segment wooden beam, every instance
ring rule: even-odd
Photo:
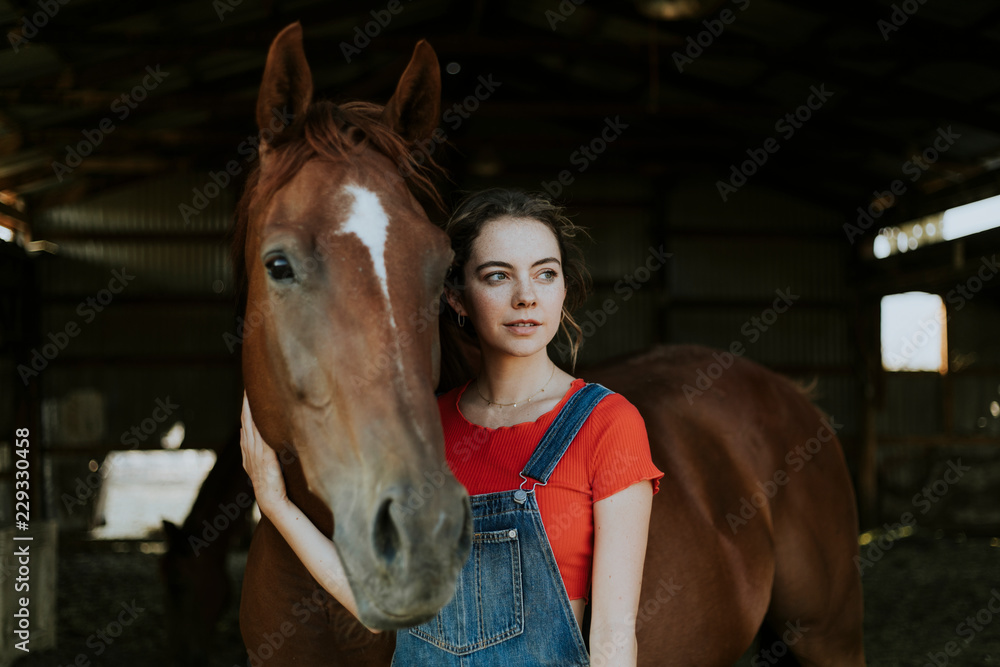
[[[45,240],[57,242],[86,241],[122,243],[160,243],[165,242],[202,244],[208,241],[223,242],[227,240],[226,232],[222,231],[178,228],[177,232],[110,231],[96,228],[89,229],[35,230],[38,235],[44,236]]]
[[[36,148],[31,148],[11,155],[0,158],[0,183],[6,178],[18,175],[44,167],[51,167],[52,157],[44,150]],[[9,189],[1,184],[0,189]]]
[[[0,202],[0,215],[10,218],[24,225],[29,224],[29,218],[25,213],[15,208],[4,203]]]

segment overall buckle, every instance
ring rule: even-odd
[[[528,479],[523,472],[518,473],[523,480],[518,490],[514,491],[514,501],[519,504],[525,503],[527,498],[527,493],[534,492],[535,487],[540,486],[545,486],[548,482],[535,482],[529,490],[525,491],[523,488],[528,481]]]

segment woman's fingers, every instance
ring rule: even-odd
[[[241,413],[241,446],[243,454],[244,467],[253,480],[254,474],[261,464],[263,453],[262,440],[253,421],[245,391]]]
[[[245,391],[241,415],[241,445],[244,467],[252,482],[259,504],[266,504],[270,501],[278,501],[285,497],[284,481],[276,452],[265,443],[253,421]]]
[[[264,455],[266,456],[274,451],[265,443],[253,419],[245,392],[241,416],[241,442],[245,441],[245,449],[257,457]]]
[[[244,469],[249,473],[252,471],[254,459],[258,454],[256,446],[255,429],[250,411],[248,400],[245,391],[241,411],[241,434],[240,439]]]

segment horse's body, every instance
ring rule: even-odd
[[[853,558],[858,553],[856,504],[833,417],[826,419],[791,381],[757,364],[698,346],[662,346],[584,371],[581,376],[622,394],[639,409],[646,423],[654,463],[665,473],[653,502],[637,629],[640,665],[731,665],[745,652],[763,623],[784,640],[802,665],[863,666],[861,579]],[[716,377],[707,389],[699,377]],[[753,664],[773,664],[767,655]]]
[[[626,396],[640,410],[647,424],[654,462],[666,473],[654,502],[637,627],[640,665],[730,665],[745,651],[762,625],[769,626],[805,665],[862,665],[860,578],[855,566],[857,523],[851,486],[835,429],[790,381],[747,360],[729,358],[717,374],[711,365],[721,363],[710,350],[696,347],[661,347],[580,374]],[[420,477],[446,470],[432,393],[438,378],[437,336],[406,331],[381,331],[365,312],[370,291],[361,290],[335,314],[317,300],[309,313],[291,313],[285,327],[309,329],[309,317],[358,318],[384,349],[406,352],[406,382],[412,402],[405,411],[374,399],[339,396],[338,415],[353,410],[350,431],[381,428],[382,449],[373,457],[356,450],[361,466],[341,452],[322,452],[343,443],[300,439],[309,410],[269,408],[269,394],[288,384],[279,373],[299,374],[299,395],[334,381],[308,376],[316,368],[345,376],[372,367],[371,351],[334,321],[322,320],[344,338],[335,341],[347,351],[324,347],[303,369],[285,368],[290,348],[261,334],[244,341],[244,373],[255,417],[266,442],[296,449],[285,468],[289,495],[327,535],[334,529],[330,508],[337,517],[335,539],[351,574],[365,557],[384,558],[378,546],[387,521],[368,494],[344,498],[352,484],[384,489],[383,476],[414,489]],[[266,518],[255,533],[245,578],[240,624],[253,664],[388,666],[393,648],[393,633],[370,634],[320,588]],[[404,531],[398,545],[425,548],[423,571],[440,573],[430,589],[416,589],[411,582],[363,573],[359,593],[371,592],[370,577],[381,583],[381,612],[372,617],[382,627],[413,625],[443,603],[454,556],[467,547],[468,536],[458,531],[459,519],[452,517],[452,529],[429,535],[421,542]],[[267,210],[273,220],[308,213],[310,219],[341,225],[342,211],[313,202],[310,187],[325,187],[315,160],[304,165],[308,187],[293,178]],[[396,244],[393,259],[406,269],[389,273],[389,286],[415,271],[417,283],[431,274],[440,279],[440,238],[413,232]],[[444,518],[455,512],[455,489],[444,485],[425,502]],[[339,280],[370,270],[370,261],[362,256],[353,270],[349,261],[337,266]],[[433,285],[411,295],[405,306],[413,313],[433,291]],[[436,447],[413,443],[408,427],[438,439]],[[389,602],[406,609],[411,622],[391,623]],[[427,82],[404,75],[395,97]],[[267,255],[247,241],[246,266]],[[273,46],[267,63],[296,61]],[[254,283],[268,280],[259,269],[251,281],[249,311],[254,307]],[[376,549],[371,553],[363,527],[373,525]],[[699,369],[716,378],[706,390],[699,383]],[[294,89],[297,75],[293,72],[277,90]],[[422,607],[413,599],[420,590],[433,597]],[[258,104],[258,122],[263,128],[268,116]],[[385,159],[368,167],[394,169]],[[325,177],[339,184],[343,176],[326,172]],[[337,467],[355,463],[348,477]],[[396,595],[386,588],[394,582],[403,589]],[[419,419],[407,422],[409,412],[419,409]],[[414,106],[390,102],[386,110]],[[344,521],[357,530],[340,532]],[[268,72],[260,99],[267,97]]]

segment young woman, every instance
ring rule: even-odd
[[[445,289],[448,316],[477,344],[480,355],[478,375],[439,397],[448,465],[471,496],[475,535],[472,553],[461,574],[455,596],[433,620],[397,634],[393,667],[436,665],[590,665],[582,631],[584,607],[591,604],[589,650],[596,664],[634,667],[636,660],[635,628],[652,497],[663,474],[652,463],[643,420],[635,408],[621,396],[564,372],[550,358],[547,347],[561,329],[568,338],[573,362],[583,335],[569,313],[585,299],[586,272],[575,239],[578,230],[557,206],[542,197],[493,188],[463,200],[446,226],[456,256]],[[274,453],[260,439],[244,401],[242,440],[245,466],[252,479],[262,512],[272,520],[319,582],[356,616],[357,608],[333,544],[287,500]]]

